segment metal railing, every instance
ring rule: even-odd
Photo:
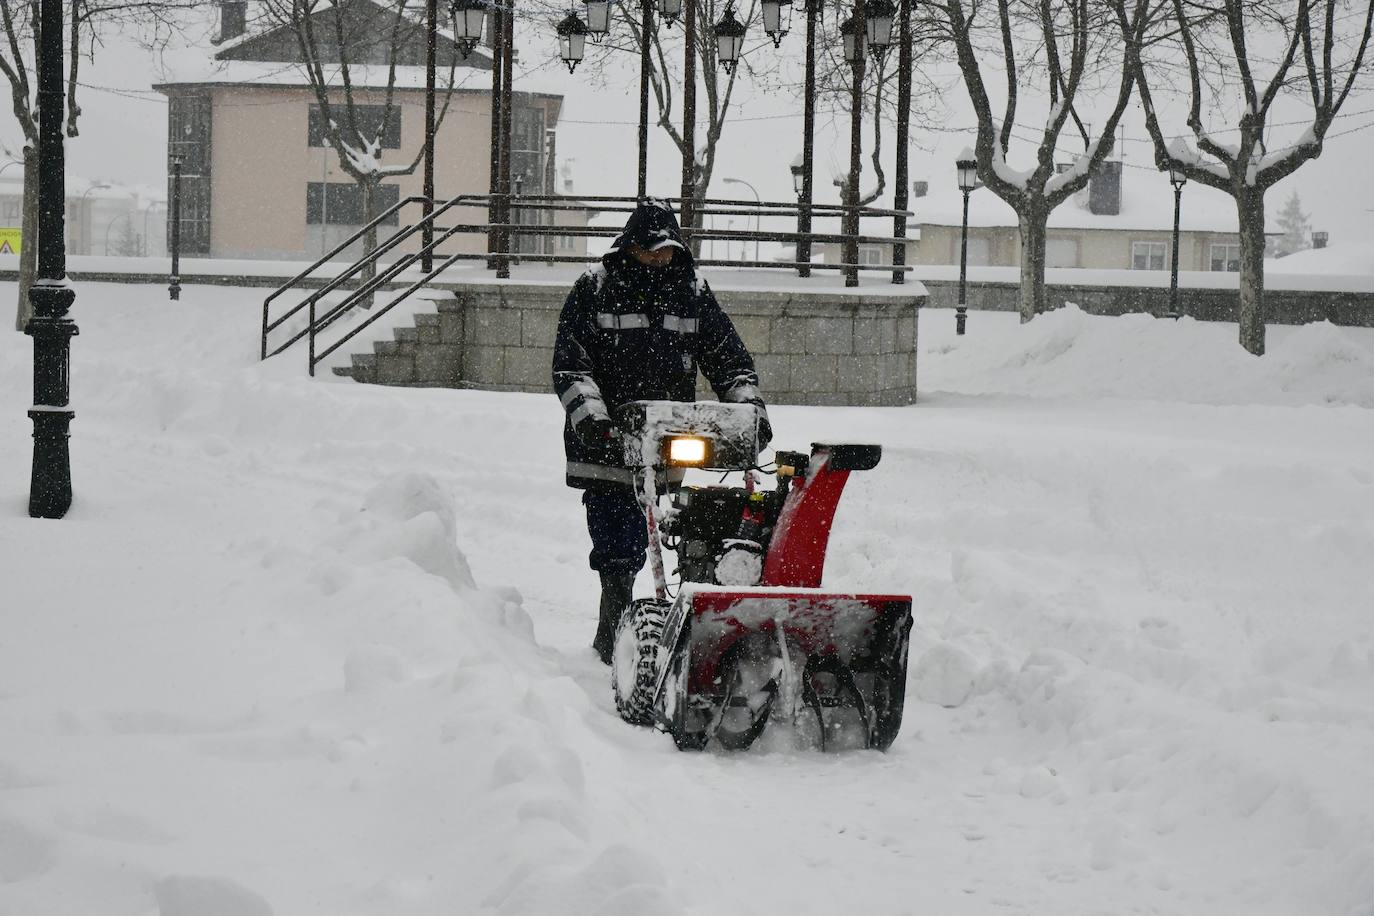
[[[513,195],[468,194],[452,198],[378,242],[374,248],[337,273],[325,272],[325,265],[410,206],[430,203],[425,196],[410,196],[393,204],[267,296],[263,304],[260,350],[262,360],[283,352],[304,338],[308,340],[308,366],[311,376],[318,364],[459,261],[485,261],[498,278],[509,277],[512,263],[587,263],[587,255],[549,253],[547,243],[538,251],[520,251],[520,238],[615,238],[622,230],[612,227],[552,225],[552,214],[559,212],[632,212],[639,201],[635,198],[602,196]],[[837,233],[719,229],[705,226],[706,219],[722,215],[797,220],[799,204],[767,201],[706,200],[693,208],[704,225],[683,229],[697,251],[709,242],[764,241],[878,245],[892,246],[894,252],[907,241],[901,237]],[[830,263],[714,257],[696,259],[697,265],[775,269],[839,270],[852,277],[863,270],[890,272],[896,277],[912,269],[894,257],[891,264]],[[489,208],[495,205],[502,221],[441,224],[438,220],[460,206]],[[362,303],[370,306],[370,315],[324,346],[319,335]],[[486,235],[488,252],[440,252],[441,248],[459,236]],[[846,205],[813,204],[809,209],[813,220],[830,218],[843,221],[852,209]],[[286,294],[307,284],[314,287],[306,297],[273,317],[272,308]],[[858,219],[906,217],[910,212],[858,207]],[[549,222],[525,223],[511,221],[515,211],[540,213]],[[396,294],[379,307],[373,307],[378,290],[402,283]],[[412,251],[400,253],[398,247],[417,236],[433,238]],[[414,279],[402,275],[427,261],[433,265]],[[286,323],[305,311],[306,325],[298,329]],[[347,294],[333,303],[325,298],[343,289]],[[274,331],[284,340],[272,341]]]

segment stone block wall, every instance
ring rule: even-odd
[[[770,403],[828,405],[901,405],[916,400],[917,311],[924,298],[922,287],[915,284],[901,294],[848,292],[716,291],[717,297],[756,359],[762,390]],[[452,297],[437,300],[437,315],[418,314],[415,328],[398,328],[395,340],[374,343],[373,353],[355,355],[352,367],[335,371],[361,381],[395,385],[480,388],[490,390],[541,392],[550,391],[550,371],[557,320],[568,290],[562,286],[495,282],[446,286]],[[699,380],[702,396],[710,394],[703,380]]]
[[[1325,320],[1343,326],[1374,327],[1374,293],[1265,289],[1264,302],[1267,322],[1278,324],[1300,324]],[[1047,283],[1049,305],[1055,309],[1067,302],[1075,303],[1089,314],[1112,316],[1133,313],[1163,314],[1169,310],[1170,290],[1166,287],[1129,287]],[[1200,320],[1233,322],[1237,320],[1238,292],[1233,289],[1184,287],[1179,292],[1181,313]],[[1019,286],[1013,283],[979,282],[967,284],[967,303],[970,309],[1013,311],[1019,309]],[[927,307],[954,308],[958,300],[958,281],[926,279],[922,281],[928,292]]]

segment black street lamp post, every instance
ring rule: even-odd
[[[959,187],[963,195],[963,210],[961,235],[960,274],[958,300],[956,307],[956,335],[964,335],[966,330],[967,249],[969,201],[971,192],[978,187],[977,174],[977,164],[971,151],[966,149],[956,163]]]
[[[815,51],[817,20],[820,14],[821,0],[804,0],[806,16],[806,52],[804,93],[803,138],[803,149],[800,163],[793,166],[794,181],[799,197],[797,259],[799,263],[798,276],[805,278],[811,276],[811,243],[810,234],[812,226],[814,136],[815,128],[815,94],[816,68]]]
[[[911,0],[899,0],[899,39],[896,153],[894,211],[906,211],[909,203],[908,162],[908,147],[911,100],[911,76],[913,54],[910,23]],[[907,222],[905,215],[896,215],[894,219],[894,236],[897,240],[893,246],[893,270],[891,282],[899,285],[905,283],[905,275]]]
[[[180,290],[179,261],[181,182],[183,158],[179,155],[172,155],[171,160],[172,171],[171,234],[171,274],[169,280],[169,298],[173,301],[179,301]]]
[[[34,444],[29,509],[31,518],[63,518],[72,501],[69,430],[75,412],[70,409],[70,339],[79,332],[76,323],[66,316],[76,297],[66,280],[64,215],[65,203],[65,170],[63,140],[64,102],[63,32],[63,0],[41,0],[37,56],[39,116],[38,173],[38,237],[37,276],[28,293],[33,313],[24,331],[34,340],[33,407],[27,412],[33,423]]]
[[[840,26],[844,47],[844,55],[852,69],[851,100],[850,165],[847,180],[843,188],[844,218],[844,286],[858,287],[858,270],[859,250],[858,237],[859,223],[858,214],[859,184],[861,173],[861,127],[863,103],[862,90],[864,75],[864,0],[857,0],[853,15]]]
[[[438,0],[426,0],[425,27],[425,58],[426,80],[424,117],[423,186],[422,195],[424,199],[422,206],[424,216],[428,218],[433,213],[435,193],[435,159],[434,152],[436,123],[436,72]],[[432,269],[433,222],[426,222],[422,230],[422,249],[421,268],[427,275]]]
[[[1173,187],[1175,200],[1172,243],[1170,299],[1170,308],[1166,316],[1177,320],[1181,315],[1179,307],[1179,283],[1180,219],[1182,190],[1187,180],[1181,170],[1171,169],[1169,173],[1170,182]]]

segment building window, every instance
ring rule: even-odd
[[[18,227],[22,221],[22,198],[7,198],[0,202],[0,223],[7,227]]]
[[[1077,239],[1065,238],[1049,238],[1046,244],[1046,258],[1045,267],[1050,268],[1078,268],[1079,247]]]
[[[363,188],[355,182],[325,184],[311,181],[307,186],[307,225],[320,224],[358,226],[364,224]],[[379,185],[375,206],[379,214],[399,201],[399,186],[394,184]],[[394,213],[381,224],[391,226],[398,225],[398,214]]]
[[[1132,242],[1132,269],[1141,270],[1164,270],[1166,266],[1166,244],[1162,242]]]
[[[567,235],[561,235],[557,237],[557,246],[559,251],[574,251],[576,248],[576,237]]]
[[[1239,244],[1215,243],[1210,246],[1210,270],[1215,271],[1238,272],[1239,268],[1240,248]]]
[[[991,247],[989,238],[978,236],[969,236],[967,240],[967,265],[972,266],[987,266],[991,264]],[[960,239],[956,235],[955,240],[955,253],[956,263],[959,256]]]
[[[859,247],[858,256],[858,263],[861,265],[881,265],[885,263],[884,252],[883,246],[873,245],[863,245]]]
[[[375,137],[384,116],[387,125],[381,136],[383,149],[399,149],[401,145],[401,111],[399,106],[371,105],[354,104],[357,129],[363,137]],[[320,106],[312,105],[309,110],[308,125],[308,147],[324,147],[329,145],[325,128],[325,123]],[[335,105],[330,109],[336,118],[342,117],[345,110],[342,105]]]

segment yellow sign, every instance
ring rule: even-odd
[[[18,254],[21,250],[21,228],[0,227],[0,254]]]

